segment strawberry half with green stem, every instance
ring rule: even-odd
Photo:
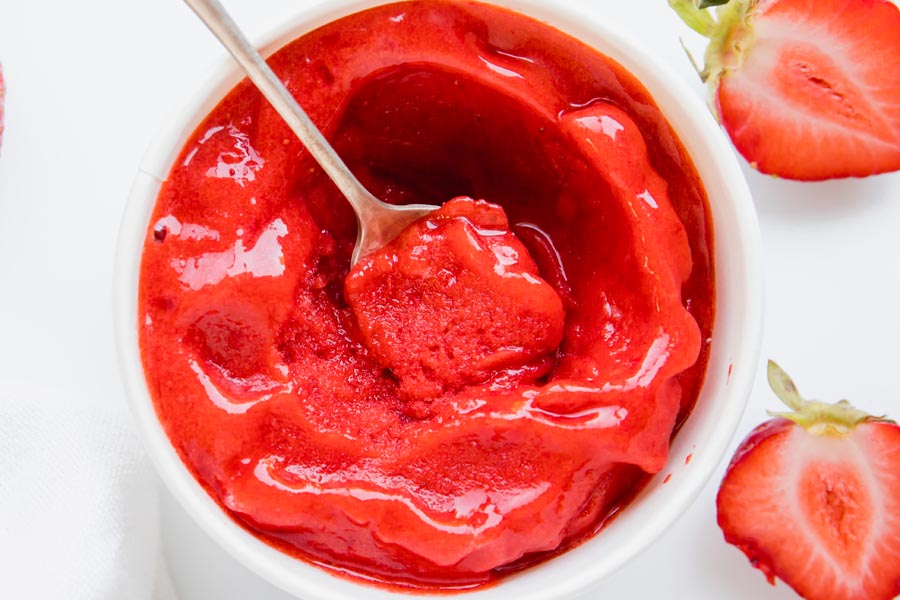
[[[698,72],[709,87],[710,104],[740,153],[760,172],[792,179],[811,180],[870,175],[900,169],[900,9],[889,0],[671,0],[668,2],[691,28],[709,39],[704,68]]]
[[[889,600],[900,594],[900,428],[893,422],[864,413],[843,400],[835,404],[804,400],[789,377],[771,360],[767,369],[770,386],[792,412],[772,414],[775,418],[757,427],[741,444],[728,467],[717,497],[718,521],[727,541],[743,550],[753,565],[765,573],[771,584],[777,576],[804,597],[813,600]]]

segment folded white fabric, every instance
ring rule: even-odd
[[[103,412],[94,404],[79,401],[78,393],[21,382],[0,381],[0,584],[0,598],[39,600],[149,600],[159,596],[160,537],[156,483],[125,409],[118,407]]]

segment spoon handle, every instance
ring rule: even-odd
[[[344,195],[354,206],[358,215],[363,216],[377,209],[382,203],[368,192],[356,178],[299,105],[292,95],[242,33],[218,0],[184,0],[226,48],[245,71],[251,80],[298,137],[315,159]]]

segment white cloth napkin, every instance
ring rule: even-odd
[[[159,514],[156,482],[124,408],[102,412],[97,408],[86,408],[91,403],[80,402],[76,392],[21,382],[0,381],[0,594],[1,598],[37,600],[162,600],[173,597],[167,585],[160,554]]]

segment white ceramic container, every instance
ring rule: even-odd
[[[601,533],[581,545],[553,559],[509,577],[494,586],[463,594],[465,600],[564,600],[586,590],[655,541],[691,504],[720,462],[742,415],[759,361],[763,304],[760,238],[751,196],[729,143],[697,95],[634,42],[596,18],[558,3],[536,0],[500,0],[493,3],[525,13],[579,39],[620,63],[646,86],[690,154],[710,197],[714,228],[717,295],[715,332],[705,384],[693,413],[674,441],[667,467]],[[301,598],[312,600],[383,600],[397,597],[396,593],[341,578],[275,550],[236,525],[205,492],[182,463],[158,421],[144,378],[137,341],[137,297],[140,257],[150,215],[160,186],[185,141],[202,119],[243,76],[234,63],[224,60],[221,66],[178,113],[163,125],[157,139],[148,151],[136,176],[120,233],[115,279],[115,315],[119,356],[131,408],[148,453],[166,485],[196,522],[235,558],[264,579]],[[386,2],[367,0],[338,0],[304,8],[296,18],[271,35],[261,47],[266,56],[298,36],[336,18]],[[602,2],[593,11],[602,14]]]

